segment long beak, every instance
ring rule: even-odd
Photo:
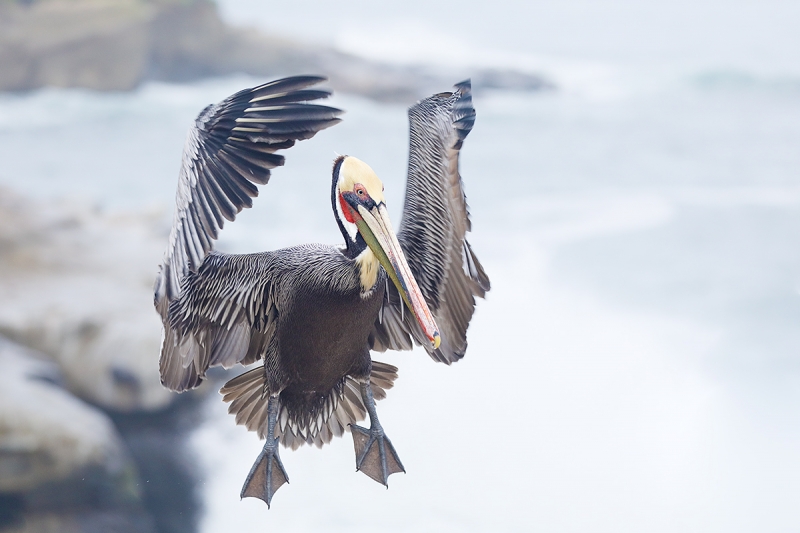
[[[391,278],[405,303],[412,312],[426,336],[432,342],[434,350],[439,347],[441,340],[438,328],[415,280],[391,225],[387,210],[383,203],[368,210],[362,206],[358,205],[358,212],[363,220],[356,219],[357,226],[363,238]]]

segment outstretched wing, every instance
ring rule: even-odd
[[[474,311],[476,296],[483,297],[490,288],[490,281],[464,235],[472,228],[459,170],[459,151],[475,120],[470,83],[468,79],[456,85],[454,92],[437,94],[419,102],[409,109],[410,131],[410,147],[408,177],[404,209],[398,237],[413,274],[440,330],[441,344],[437,350],[432,349],[410,312],[402,308],[403,303],[395,287],[390,284],[381,314],[373,332],[373,349],[380,351],[411,349],[412,339],[426,348],[433,359],[449,364],[463,357],[467,346],[466,331]]]
[[[198,269],[211,249],[226,219],[232,221],[243,208],[252,206],[251,198],[258,195],[257,185],[268,183],[271,169],[284,164],[284,157],[274,152],[293,146],[296,141],[311,138],[319,131],[338,123],[341,111],[331,107],[306,103],[331,95],[327,90],[307,88],[322,82],[325,78],[310,76],[297,76],[274,81],[236,93],[219,103],[208,106],[198,116],[185,144],[177,191],[174,219],[168,245],[155,285],[155,305],[166,324],[170,304],[179,294],[183,278],[190,272]]]

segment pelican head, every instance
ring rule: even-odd
[[[371,283],[365,281],[364,273],[371,259],[377,259],[390,277],[408,308],[412,311],[426,337],[438,348],[441,339],[437,326],[408,264],[391,224],[385,202],[382,183],[375,173],[367,164],[352,156],[341,156],[334,161],[332,201],[338,224],[347,242],[347,253],[361,263],[363,289],[370,290],[377,276],[372,276]]]

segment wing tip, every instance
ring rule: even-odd
[[[446,352],[441,350],[441,348],[431,351],[427,352],[434,361],[450,366],[454,363],[459,361],[465,357],[466,345],[463,350],[457,351],[451,350]]]
[[[285,86],[291,86],[293,90],[297,90],[324,82],[328,80],[327,77],[319,75],[295,75],[269,81],[249,89],[250,92],[263,91],[261,90],[280,88],[288,91]]]
[[[474,125],[476,113],[472,103],[472,94],[471,79],[467,78],[455,84],[452,92],[437,93],[419,101],[409,108],[409,116],[415,121],[414,117],[429,117],[438,116],[438,111],[432,113],[430,108],[442,110],[449,114],[452,125],[456,132],[457,138],[453,147],[457,150],[461,149],[462,144]],[[427,118],[421,120],[428,120]]]
[[[453,85],[455,89],[462,94],[471,93],[471,78],[468,78],[457,83]]]
[[[470,132],[475,123],[476,113],[472,103],[471,79],[467,79],[454,85],[456,90],[453,94],[457,97],[453,107],[452,115],[454,120],[454,126],[457,130],[458,138],[456,149],[460,148],[463,141]]]

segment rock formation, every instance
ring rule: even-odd
[[[70,526],[77,530],[84,530],[87,524],[100,520],[117,529],[144,533],[154,531],[152,521],[141,505],[141,490],[135,467],[111,420],[100,410],[78,399],[59,385],[62,380],[58,366],[33,351],[5,340],[0,339],[0,430],[0,526],[18,531],[54,530],[61,531]]]
[[[157,369],[162,325],[152,306],[152,283],[168,230],[162,213],[107,214],[87,206],[40,199],[34,202],[0,188],[0,366],[4,369],[0,376],[0,529],[28,533],[39,531],[106,531],[180,533],[194,531],[199,507],[193,490],[198,478],[186,451],[185,439],[196,418],[199,395],[174,395],[161,386]]]
[[[207,0],[6,0],[0,3],[0,90],[26,90],[46,86],[87,88],[101,90],[128,90],[147,80],[184,81],[236,73],[245,73],[266,78],[288,74],[319,73],[328,75],[334,90],[361,94],[373,98],[408,102],[450,85],[457,76],[473,76],[473,88],[485,87],[536,90],[552,86],[539,75],[518,71],[479,69],[468,72],[439,72],[419,67],[402,67],[373,62],[327,48],[264,35],[256,30],[230,27],[220,18],[215,5]]]
[[[160,344],[161,324],[152,307],[152,281],[161,256],[165,238],[159,227],[160,215],[106,215],[88,207],[38,201],[36,206],[6,190],[0,193],[0,334],[46,354],[59,364],[68,389],[82,398],[104,408],[118,411],[151,410],[165,407],[173,396],[160,385],[157,360]]]

